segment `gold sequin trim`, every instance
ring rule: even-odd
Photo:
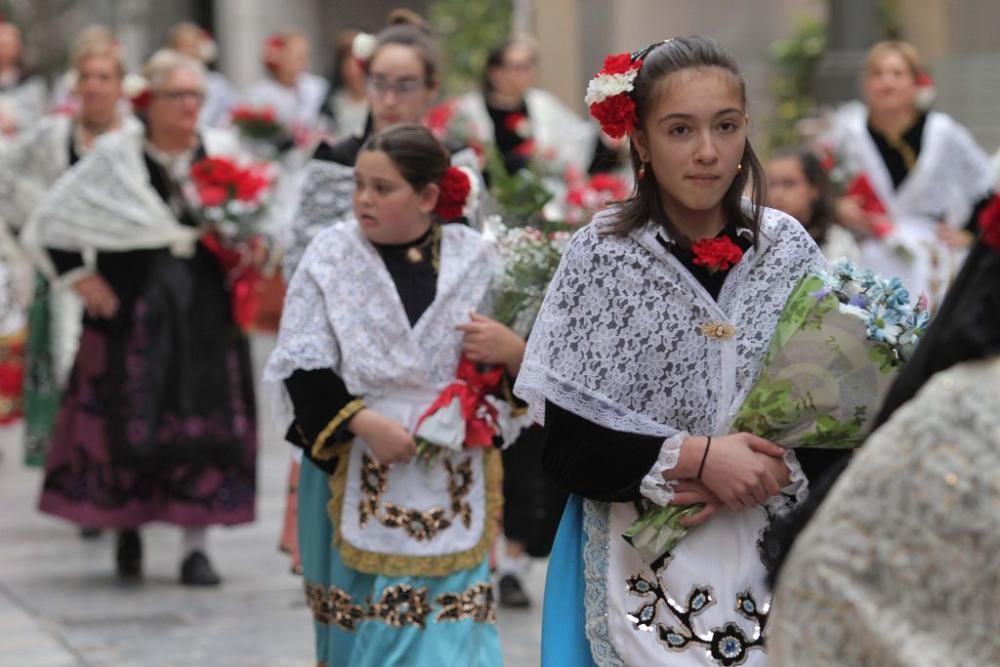
[[[427,587],[415,588],[407,583],[387,587],[383,590],[378,602],[372,604],[369,614],[372,619],[381,621],[392,627],[400,628],[411,624],[425,629],[427,615],[431,612]]]
[[[499,451],[495,449],[486,449],[482,456],[486,507],[483,535],[475,546],[463,552],[433,556],[414,556],[366,551],[350,544],[344,539],[340,529],[340,525],[347,482],[347,475],[350,457],[346,456],[340,458],[336,469],[329,479],[331,498],[327,506],[328,515],[334,528],[332,545],[339,550],[342,559],[347,566],[364,573],[391,576],[419,576],[440,577],[477,566],[486,556],[487,550],[495,538],[503,502],[502,495],[502,482],[503,472]],[[469,472],[472,471],[470,459]]]
[[[709,338],[721,340],[728,340],[732,338],[736,335],[736,329],[730,324],[722,322],[711,322],[702,325],[700,328],[702,334]]]
[[[320,461],[329,461],[337,455],[339,449],[326,448],[326,442],[336,431],[340,426],[363,409],[365,408],[364,402],[360,399],[356,399],[346,405],[327,425],[319,434],[310,449],[313,458]]]
[[[364,608],[353,603],[351,596],[345,591],[333,586],[325,590],[322,585],[305,580],[304,585],[307,604],[312,612],[314,618],[319,624],[335,626],[348,631],[355,631],[358,623],[365,618],[366,614]]]
[[[401,528],[412,538],[418,541],[429,541],[451,526],[452,522],[445,514],[445,510],[436,508],[425,511],[405,508],[392,504],[385,504],[382,515],[378,518],[383,525],[390,528]]]
[[[435,619],[436,622],[471,620],[480,623],[496,623],[496,602],[492,585],[485,583],[480,583],[472,586],[461,594],[449,593],[440,595],[434,600],[442,609]]]
[[[414,626],[424,629],[429,617],[438,610],[432,621],[436,623],[470,620],[477,623],[496,624],[496,600],[492,585],[487,582],[475,583],[463,592],[440,594],[430,603],[428,587],[415,587],[409,584],[398,584],[384,588],[375,603],[356,604],[347,592],[334,586],[326,588],[321,584],[307,581],[304,585],[308,604],[317,623],[354,632],[362,621],[369,620],[379,621],[396,628]]]

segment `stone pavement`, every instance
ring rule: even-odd
[[[209,530],[209,550],[225,581],[217,590],[190,590],[177,585],[180,542],[178,530],[158,524],[143,530],[146,577],[141,585],[123,586],[115,580],[113,564],[114,535],[107,533],[97,540],[81,540],[74,526],[36,512],[40,473],[20,465],[20,429],[12,426],[0,432],[0,610],[0,667],[312,667],[312,631],[299,579],[289,573],[289,559],[276,548],[283,509],[289,450],[263,423],[259,464],[258,521],[246,527]],[[540,604],[545,565],[539,562],[531,571],[527,587],[537,603],[528,611],[500,611],[499,624],[507,666],[522,667],[539,664]],[[253,345],[258,363],[270,347],[266,338]]]

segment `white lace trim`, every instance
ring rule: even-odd
[[[790,473],[790,481],[785,487],[781,488],[779,493],[769,498],[764,507],[770,516],[779,516],[789,511],[807,498],[809,493],[808,480],[798,460],[794,450],[787,450],[783,456],[783,460]]]
[[[678,463],[682,444],[689,435],[687,432],[680,432],[664,441],[657,460],[649,472],[642,480],[640,486],[640,494],[659,506],[667,506],[673,499],[676,480],[668,481],[664,479],[663,473],[676,467]]]
[[[626,667],[611,642],[608,624],[608,608],[606,578],[608,570],[609,554],[608,536],[610,504],[583,499],[582,506],[585,541],[583,557],[585,581],[585,632],[595,664],[599,667]]]

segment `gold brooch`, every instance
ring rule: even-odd
[[[424,258],[422,250],[418,246],[414,246],[407,249],[406,254],[406,258],[408,262],[412,264],[416,264],[422,262]]]
[[[728,340],[734,337],[736,333],[736,328],[727,323],[717,322],[711,322],[701,326],[701,333],[707,337],[722,340]]]

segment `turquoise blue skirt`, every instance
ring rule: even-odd
[[[544,598],[542,636],[542,667],[595,667],[585,629],[586,623],[585,600],[585,582],[583,556],[586,537],[583,528],[583,510],[581,497],[571,495],[568,499],[557,533],[551,554],[547,574]]]
[[[362,573],[345,565],[332,545],[333,527],[326,508],[330,499],[329,476],[307,460],[303,459],[298,488],[298,531],[307,599],[314,618],[317,661],[319,665],[353,667],[493,667],[502,665],[502,652],[495,622],[494,601],[487,557],[475,567],[443,577],[394,577]]]

